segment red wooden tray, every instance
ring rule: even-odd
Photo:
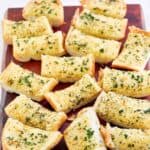
[[[134,25],[141,28],[144,28],[144,21],[141,6],[136,4],[132,5],[128,5],[127,15],[126,16],[129,20],[129,21],[128,25]],[[3,60],[3,69],[7,66],[10,61],[12,60],[23,67],[31,70],[37,73],[40,73],[40,62],[38,61],[32,61],[25,63],[21,63],[15,60],[12,55],[12,46],[7,46],[5,53],[6,53],[6,57]],[[11,94],[4,91],[2,91],[2,97],[1,95],[2,100],[0,112],[0,135],[1,137],[2,129],[7,118],[6,114],[4,112],[4,107],[12,100],[16,97],[16,94]],[[69,7],[64,7],[65,13],[65,20],[66,24],[58,28],[54,28],[54,31],[61,30],[66,33],[67,33],[73,15],[77,7],[78,6],[67,6]],[[23,19],[22,16],[22,8],[9,8],[8,11],[8,15],[7,17],[8,19],[18,21]],[[62,142],[53,150],[68,150],[63,139]],[[68,86],[70,84],[59,84],[54,90],[63,88]],[[45,101],[45,100],[41,102],[41,104],[49,109],[51,109],[47,101]],[[69,121],[67,121],[60,130],[63,131],[69,123]],[[97,72],[99,68],[101,66],[97,65],[96,66],[96,71]],[[76,113],[78,110],[75,112],[73,112],[68,115],[70,115]],[[150,68],[150,65],[147,65],[147,69]],[[96,74],[97,77],[97,73],[96,73]],[[1,139],[0,141],[1,143]]]

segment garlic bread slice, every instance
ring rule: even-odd
[[[115,40],[119,40],[124,38],[125,36],[126,29],[128,21],[127,19],[120,19],[116,18],[108,17],[101,15],[96,14],[86,9],[84,9],[79,15],[79,9],[76,10],[72,23],[74,27],[88,34],[96,36],[102,38]]]
[[[59,143],[62,138],[62,134],[58,131],[47,131],[25,125],[18,121],[11,118],[8,118],[3,129],[2,138],[2,146],[4,150],[49,150],[53,148]]]
[[[53,78],[49,78],[43,77],[32,72],[26,69],[24,69],[18,65],[12,62],[11,62],[1,74],[0,77],[0,82],[2,86],[5,90],[19,94],[23,94],[33,99],[33,100],[40,101],[44,99],[44,94],[53,89],[58,83],[58,81],[57,80]]]
[[[131,71],[126,71],[114,69],[106,68],[104,70],[100,70],[99,73],[99,82],[100,86],[104,89],[104,91],[108,92],[110,91],[127,96],[140,98],[141,97],[149,96],[150,94],[150,71],[146,71],[146,70],[141,72]]]
[[[146,129],[150,129],[150,103],[148,100],[138,99],[132,98],[125,96],[112,92],[107,92],[109,93],[102,92],[97,99],[95,105],[95,109],[100,118],[115,125],[116,125],[127,128],[133,128]]]
[[[89,54],[88,56],[78,57],[60,57],[44,55],[42,56],[42,60],[41,75],[47,77],[54,78],[62,82],[73,82],[77,81],[82,78],[83,75],[88,74],[92,76],[94,76],[95,70],[95,61],[93,55]]]
[[[125,129],[117,127],[111,127],[108,123],[106,129],[105,128],[101,128],[101,131],[104,137],[106,145],[112,150],[116,149],[123,150],[149,150],[150,146],[150,130],[132,129]]]
[[[41,55],[45,55],[60,56],[64,55],[66,53],[63,47],[64,42],[63,39],[64,39],[63,34],[61,31],[58,31],[58,32],[47,35],[38,36],[34,37],[26,38],[19,38],[13,37],[13,55],[18,61],[25,62],[30,60],[31,59],[37,60],[41,60]]]
[[[127,6],[124,0],[80,0],[81,4],[86,8],[90,10],[95,13],[100,14],[111,17],[116,18],[120,18],[120,19],[125,17],[127,10]]]
[[[12,44],[13,40],[13,36],[16,36],[17,38],[21,38],[37,36],[48,34],[52,33],[52,29],[46,17],[42,16],[40,17],[38,17],[38,18],[27,21],[13,21],[5,19],[3,21],[3,35],[4,41],[8,44]]]
[[[91,75],[85,74],[80,80],[76,82],[72,85],[67,88],[53,92],[46,93],[45,96],[47,101],[48,101],[55,111],[62,111],[67,113],[71,111],[72,110],[74,110],[91,102],[96,98],[99,93],[101,89],[98,84],[95,80],[95,79],[90,76]]]
[[[138,71],[143,71],[146,65],[149,60],[150,56],[150,33],[135,27],[136,26],[133,26],[129,27],[130,32],[129,33],[127,39],[125,43],[122,51],[120,55],[113,61],[112,66],[118,68],[133,70]]]
[[[55,131],[59,129],[65,121],[67,118],[66,114],[63,112],[56,112],[49,110],[45,108],[39,104],[33,101],[29,98],[28,99],[25,95],[22,95],[18,96],[11,102],[5,107],[5,111],[8,117],[10,117],[20,121],[21,122],[29,126],[31,126],[37,128],[38,128],[49,131]]]
[[[121,45],[121,43],[117,41],[112,40],[108,40],[99,38],[89,35],[88,35],[84,33],[79,30],[72,27],[71,27],[67,35],[66,41],[65,42],[65,46],[67,50],[67,51],[70,55],[77,56],[84,56],[91,53],[94,56],[95,60],[97,63],[106,64],[111,62],[118,56]]]
[[[102,137],[99,128],[100,130],[100,124],[95,112],[92,108],[85,108],[79,112],[76,119],[74,120],[64,132],[64,137],[69,150],[106,150],[106,148]]]
[[[61,0],[30,0],[27,4],[23,9],[23,17],[26,19],[30,19],[36,17],[42,16],[46,16],[48,18],[49,22],[52,26],[57,26],[55,27],[62,25],[64,22],[64,11],[63,6]]]

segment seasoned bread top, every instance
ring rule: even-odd
[[[4,127],[2,135],[2,145],[4,150],[47,150],[51,149],[56,145],[58,144],[62,137],[62,135],[60,132],[56,131],[50,131],[52,132],[45,131],[40,129],[27,126],[18,121],[11,118],[8,118],[8,119]]]
[[[8,44],[12,44],[12,40],[13,36],[15,36],[19,38],[30,37],[34,36],[38,36],[46,34],[48,34],[52,33],[52,30],[50,25],[46,17],[42,16],[40,17],[38,17],[38,18],[27,21],[13,21],[5,19],[3,21],[3,33],[4,41]]]
[[[18,96],[11,102],[5,107],[5,111],[8,116],[12,118],[16,119],[25,124],[33,127],[38,128],[49,131],[55,131],[59,129],[66,119],[67,117],[65,113],[63,112],[56,112],[49,110],[37,103],[33,101],[29,98],[24,95],[19,95],[21,96]]]
[[[89,9],[95,13],[99,14],[103,14],[103,15],[112,17],[117,18],[124,18],[126,14],[127,10],[127,8],[126,4],[124,0],[80,0],[81,4],[86,8]]]

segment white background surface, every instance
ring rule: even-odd
[[[2,21],[3,18],[5,13],[7,10],[7,8],[14,7],[22,7],[30,0],[0,0],[0,20]],[[146,28],[149,32],[150,30],[150,17],[149,19],[150,15],[150,0],[127,0],[125,1],[129,4],[141,4],[141,7],[142,5],[145,20]],[[2,61],[5,56],[3,55],[6,53],[3,53],[5,49],[3,45],[2,38],[2,34],[1,25],[0,28],[0,69],[1,71]],[[79,0],[62,0],[64,6],[65,5],[80,5]],[[0,94],[1,96],[1,92]]]

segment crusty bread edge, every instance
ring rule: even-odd
[[[115,149],[115,146],[112,140],[111,135],[111,128],[109,124],[108,123],[105,129],[105,127],[101,125],[100,130],[100,132],[102,136],[107,147],[111,149]]]
[[[47,144],[46,146],[45,149],[51,149],[54,148],[61,140],[63,138],[63,135],[61,134],[61,132],[58,131],[54,131],[56,133],[57,132],[57,135],[55,136],[55,138],[53,137],[53,140],[49,141],[49,143],[46,143]],[[48,144],[51,143],[51,145]],[[44,148],[43,149],[44,150]],[[57,136],[57,137],[56,137]]]
[[[103,79],[104,73],[104,69],[100,68],[100,70],[98,72],[98,83],[101,88],[103,88]]]
[[[64,43],[66,51],[70,54],[69,49],[67,47],[67,41],[70,37],[70,35],[74,27],[72,26],[70,26],[68,30],[67,34],[65,38],[65,43],[64,41],[65,45]]]
[[[93,55],[92,54],[88,54],[90,55],[86,55],[88,56],[90,60],[92,60],[90,65],[88,74],[91,76],[94,76],[95,72],[95,59]]]
[[[145,67],[148,60],[149,60],[149,58],[143,66],[145,66],[141,68],[137,66],[130,66],[125,64],[121,64],[121,62],[119,63],[115,63],[115,60],[112,64],[111,67],[115,69],[123,69],[133,71],[143,71]]]
[[[128,27],[130,32],[132,33],[136,33],[143,34],[146,36],[149,36],[150,38],[150,32],[143,30],[135,26],[130,26]]]
[[[62,117],[58,120],[60,121],[57,121],[57,126],[52,130],[57,131],[59,128],[60,130],[60,127],[64,124],[68,117],[67,116],[64,112],[58,112],[57,116],[58,115]]]
[[[80,9],[78,7],[75,11],[75,12],[72,19],[71,24],[73,26],[75,26],[76,21],[79,16],[80,12]]]
[[[51,106],[56,112],[60,112],[61,110],[59,108],[57,100],[55,99],[53,95],[55,95],[51,92],[46,93],[45,96],[44,94],[45,98]]]
[[[60,54],[57,56],[62,56],[66,54],[67,52],[64,45],[65,41],[65,35],[62,31],[58,31],[53,34],[59,34],[60,36],[59,35],[60,39],[59,37],[60,41],[59,39],[59,45],[61,45],[61,47],[59,51],[60,51]]]

